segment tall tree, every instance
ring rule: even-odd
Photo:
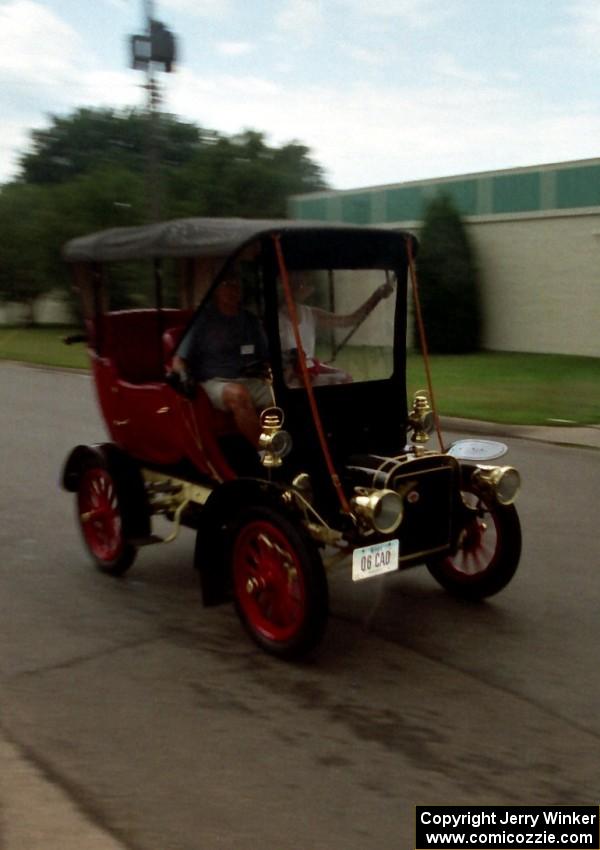
[[[309,156],[309,149],[295,142],[279,147],[268,146],[263,133],[248,131],[232,137],[216,135],[212,142],[199,148],[190,162],[178,171],[172,171],[169,176],[169,199],[167,203],[171,213],[179,215],[198,214],[210,216],[285,217],[288,195],[318,190],[325,187],[322,169]]]
[[[445,195],[440,195],[431,201],[426,210],[420,238],[420,247],[418,257],[418,268],[420,299],[429,348],[432,352],[445,353],[464,353],[477,351],[480,347],[481,331],[481,313],[478,270],[468,235],[459,213],[451,199]]]
[[[48,281],[48,271],[50,260],[48,249],[48,233],[51,229],[53,210],[46,192],[41,187],[13,185],[4,188],[0,194],[0,231],[2,235],[0,242],[0,300],[18,302],[26,307],[28,321],[31,325],[35,320],[35,305],[39,297],[50,289]]]
[[[32,131],[32,147],[21,159],[21,177],[14,183],[0,188],[0,298],[26,303],[32,320],[37,298],[68,283],[60,256],[61,245],[71,237],[102,228],[139,224],[148,220],[152,193],[160,188],[162,218],[188,215],[266,217],[285,217],[288,195],[325,187],[321,169],[309,156],[308,148],[296,142],[279,147],[268,146],[263,133],[249,130],[232,138],[200,128],[167,115],[157,115],[157,143],[160,162],[160,179],[157,186],[148,180],[148,116],[136,111],[120,112],[108,109],[79,109],[69,117],[53,117],[50,128]]]
[[[66,117],[52,116],[49,128],[33,130],[31,134],[31,149],[21,157],[21,177],[25,182],[43,184],[60,183],[112,163],[143,173],[148,152],[149,118],[145,112],[137,110],[116,111],[111,109],[97,109],[83,108]],[[159,114],[157,122],[157,144],[162,162],[168,166],[178,166],[188,161],[203,142],[202,132],[198,127],[165,114]]]
[[[79,109],[67,117],[53,117],[48,129],[31,131],[31,150],[22,156],[20,179],[27,183],[41,185],[61,184],[100,170],[106,175],[112,167],[146,176],[147,192],[161,192],[161,217],[176,215],[236,215],[258,217],[285,216],[287,199],[290,194],[314,191],[325,187],[322,168],[309,157],[309,149],[295,141],[279,147],[268,145],[263,133],[251,130],[231,137],[205,130],[166,114],[158,114],[154,123],[154,152],[160,165],[155,186],[148,181],[150,123],[146,113],[134,110],[119,112],[109,109]]]

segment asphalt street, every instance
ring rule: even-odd
[[[332,618],[323,646],[311,661],[293,666],[268,658],[246,639],[231,608],[202,609],[192,561],[193,535],[185,529],[175,543],[143,550],[131,571],[120,581],[100,575],[89,565],[74,522],[72,497],[57,486],[62,462],[73,445],[105,439],[88,376],[0,363],[2,471],[0,546],[0,847],[4,850],[221,850],[387,850],[413,847],[415,804],[596,805],[600,797],[600,674],[597,661],[599,576],[597,493],[600,480],[600,452],[593,448],[549,443],[518,433],[507,436],[509,462],[521,469],[524,487],[518,503],[525,537],[521,566],[509,588],[483,604],[469,605],[447,597],[423,568],[353,585],[343,565],[331,575]],[[460,422],[461,437],[477,429]]]

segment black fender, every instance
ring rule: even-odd
[[[224,483],[214,490],[200,513],[195,548],[194,565],[200,574],[203,603],[207,606],[214,606],[230,600],[232,596],[231,578],[226,558],[230,529],[238,514],[240,509],[257,505],[269,506],[285,514],[295,522],[300,523],[300,514],[289,505],[285,498],[285,487],[258,479],[236,479]]]
[[[78,445],[69,454],[64,465],[61,478],[61,486],[69,492],[77,492],[82,472],[91,466],[99,466],[109,471],[115,483],[123,524],[123,533],[127,540],[148,538],[151,533],[151,514],[143,479],[139,465],[133,458],[111,443],[88,445]]]

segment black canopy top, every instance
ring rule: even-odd
[[[403,255],[407,234],[403,232],[352,225],[281,219],[268,220],[233,218],[183,218],[153,224],[104,230],[70,240],[63,248],[63,258],[68,262],[110,262],[165,257],[229,257],[245,245],[268,234],[280,234],[284,240],[289,236],[305,234],[311,242],[316,238],[330,236],[334,242],[353,240],[368,242],[374,241],[386,246],[386,253]]]

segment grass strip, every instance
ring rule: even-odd
[[[437,404],[441,415],[511,424],[534,425],[573,425],[600,424],[600,359],[561,355],[501,352],[482,352],[477,354],[432,356],[431,367]],[[37,327],[0,327],[0,359],[67,368],[85,368],[89,365],[85,345],[66,346],[61,339],[79,329],[53,325]],[[409,353],[407,364],[407,384],[410,398],[414,391],[427,386],[421,356]],[[343,366],[353,374],[352,361],[364,362],[364,350],[348,348],[345,353]]]

